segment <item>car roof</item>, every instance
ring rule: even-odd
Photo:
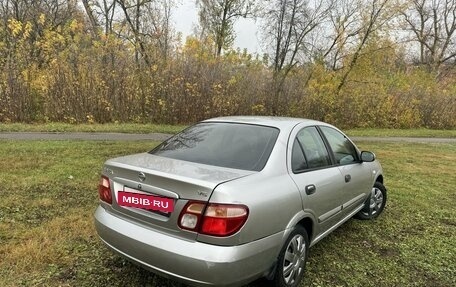
[[[222,122],[239,123],[261,125],[275,127],[280,129],[287,128],[292,128],[298,124],[303,123],[310,125],[320,125],[325,123],[318,121],[307,119],[287,117],[262,116],[228,116],[226,117],[221,117],[213,118],[203,121],[206,122]]]

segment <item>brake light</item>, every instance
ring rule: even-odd
[[[248,214],[248,208],[243,205],[221,204],[208,204],[200,202],[190,201],[184,208],[179,217],[179,226],[184,229],[193,231],[208,235],[222,237],[229,236],[240,230],[247,220]]]
[[[109,178],[105,176],[101,176],[101,178],[98,190],[99,192],[99,196],[101,200],[107,203],[112,204],[112,195],[111,191]]]

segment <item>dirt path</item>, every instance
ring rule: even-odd
[[[0,140],[84,140],[107,141],[139,141],[143,140],[158,141],[163,141],[172,135],[169,134],[158,133],[142,134],[112,133],[95,133],[73,132],[58,133],[40,132],[0,132]],[[456,143],[456,138],[426,138],[404,137],[350,137],[354,141],[393,142],[422,143]]]

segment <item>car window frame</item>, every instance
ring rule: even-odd
[[[294,174],[298,174],[309,169],[308,166],[308,161],[303,149],[302,144],[299,140],[297,135],[293,141],[293,144],[291,152],[291,167],[292,171]],[[293,157],[294,147],[296,143],[298,147],[301,152],[302,156],[303,157],[305,162],[306,168],[302,169],[294,169],[293,166]],[[299,132],[298,133],[299,135]]]
[[[341,131],[334,127],[325,125],[318,125],[317,128],[327,147],[327,148],[330,152],[330,154],[331,160],[334,166],[345,166],[350,165],[362,163],[360,155],[360,152],[358,148],[351,140],[348,136]],[[353,146],[356,153],[356,157],[355,161],[348,163],[345,164],[337,163],[336,157],[334,152],[329,142],[329,141],[321,128],[321,127],[325,127],[333,130],[339,133],[344,136],[344,138],[348,140],[349,143]]]
[[[290,156],[290,170],[291,170],[293,174],[300,174],[313,171],[326,169],[329,168],[334,167],[335,165],[334,157],[331,149],[328,149],[329,145],[326,139],[322,134],[321,130],[320,130],[318,125],[308,125],[310,126],[305,126],[299,129],[294,136],[292,140],[292,144]],[[307,128],[315,128],[317,132],[318,135],[322,141],[329,158],[329,164],[325,166],[310,168],[309,167],[305,169],[296,171],[297,170],[293,170],[293,168],[291,165],[291,161],[293,149],[294,142],[296,139],[299,144],[301,150],[308,167],[308,163],[306,155],[303,149],[302,144],[298,138],[298,136],[302,130],[306,129]]]

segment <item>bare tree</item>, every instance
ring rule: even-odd
[[[151,63],[150,58],[147,52],[146,45],[145,41],[141,34],[140,28],[142,13],[144,6],[153,0],[136,0],[132,1],[124,0],[117,0],[118,3],[125,17],[125,20],[128,25],[130,30],[133,35],[133,42],[135,46],[135,56],[136,62],[139,66],[140,62],[139,60],[140,54],[148,67]]]
[[[123,13],[124,18],[122,22],[128,27],[125,37],[131,41],[136,46],[135,53],[136,62],[139,64],[140,57],[144,60],[145,64],[149,66],[158,59],[154,57],[154,55],[166,60],[168,56],[172,44],[173,32],[171,20],[172,8],[174,5],[174,0],[116,0],[118,6]]]
[[[234,41],[235,35],[234,28],[234,24],[237,19],[241,17],[246,17],[253,16],[254,8],[252,0],[197,0],[197,4],[199,7],[199,20],[203,30],[207,31],[208,34],[213,36],[215,41],[215,52],[216,56],[220,56],[223,49],[231,45]]]
[[[7,18],[13,18],[20,21],[34,21],[42,14],[44,14],[54,28],[61,25],[74,18],[75,14],[78,10],[76,0],[0,0],[0,6],[2,17]]]
[[[105,35],[107,35],[113,33],[113,23],[115,15],[116,5],[116,1],[114,0],[109,1],[105,0],[103,0],[101,6],[100,4],[101,9],[101,13],[102,15],[105,28]]]
[[[86,0],[82,0],[83,5],[90,22],[92,27],[92,34],[95,38],[98,35],[97,31],[100,26],[100,25],[97,18],[96,18],[92,3],[89,3],[92,1]]]
[[[293,67],[299,64],[299,59],[305,58],[306,54],[309,50],[312,32],[314,31],[326,21],[333,3],[332,1],[320,0],[311,1],[301,0],[274,0],[267,9],[264,17],[265,21],[265,37],[273,48],[272,55],[273,63],[274,93],[272,105],[272,113],[277,113],[279,99],[286,77]]]
[[[113,24],[116,18],[116,14],[117,0],[82,0],[83,6],[89,20],[91,24],[93,32],[98,35],[99,31],[103,25],[104,34],[107,35],[114,33]],[[117,18],[120,18],[118,14],[117,12]]]
[[[311,1],[299,0],[275,0],[266,12],[265,19],[265,28],[266,38],[274,49],[272,52],[273,64],[273,69],[275,74],[283,73],[286,76],[292,68],[299,63],[299,55],[308,51],[309,38],[314,30],[325,22],[332,6],[332,1],[320,0]]]
[[[340,82],[337,88],[337,93],[339,93],[345,84],[351,72],[355,66],[360,56],[363,49],[372,35],[387,23],[394,15],[394,13],[389,14],[387,9],[387,4],[390,0],[370,0],[366,2],[368,3],[360,2],[366,6],[362,6],[361,19],[365,19],[363,21],[359,21],[357,25],[361,25],[359,29],[355,29],[357,35],[360,41],[355,45],[351,59],[345,70],[343,74]]]
[[[335,71],[341,69],[343,66],[343,59],[347,56],[349,48],[355,45],[358,36],[363,28],[361,14],[362,7],[359,0],[338,0],[340,1],[335,1],[329,16],[329,25],[321,33],[325,37],[320,42],[319,52],[318,53],[329,68]]]
[[[31,5],[28,1],[12,0],[2,0],[1,2],[0,0],[1,5],[2,15],[3,19],[7,20],[9,18],[13,18],[22,21],[26,19],[27,9]]]
[[[172,13],[172,9],[174,6],[174,0],[162,0],[158,1],[152,5],[146,5],[142,26],[142,34],[150,39],[152,39],[154,43],[154,47],[158,50],[158,56],[165,60],[169,57],[174,35],[171,20]]]
[[[456,63],[456,0],[412,0],[407,3],[408,8],[401,13],[405,22],[405,30],[411,32],[413,42],[417,42],[419,46],[419,64],[428,65],[433,71],[438,71],[442,64],[451,62]]]

